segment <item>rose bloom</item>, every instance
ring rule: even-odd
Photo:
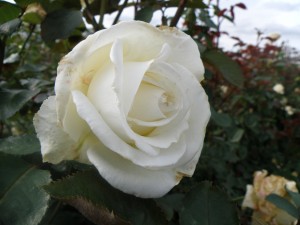
[[[284,107],[286,108],[284,108],[288,115],[293,115],[295,113],[295,109],[292,107],[288,105],[286,106]]]
[[[280,39],[281,35],[277,33],[273,33],[267,36],[272,42],[278,41],[276,40]]]
[[[295,181],[290,181],[280,176],[273,175],[267,176],[268,172],[264,170],[255,172],[254,177],[253,185],[247,185],[247,189],[245,197],[242,203],[242,207],[248,207],[254,209],[253,218],[253,224],[260,224],[256,221],[262,221],[266,222],[271,225],[287,225],[296,224],[297,220],[284,211],[278,208],[273,204],[265,199],[269,194],[273,193],[279,195],[283,197],[288,197],[288,193],[286,192],[285,187],[291,191],[298,192]]]
[[[283,85],[278,83],[279,84],[274,85],[273,87],[273,91],[274,91],[279,94],[284,94],[284,86]]]
[[[44,162],[58,163],[64,160],[73,160],[94,165],[102,176],[113,186],[127,193],[146,198],[160,197],[165,194],[185,176],[192,176],[202,150],[206,127],[210,117],[210,110],[207,96],[199,81],[203,80],[204,69],[197,46],[190,36],[174,28],[166,27],[156,28],[143,22],[123,22],[89,36],[64,57],[59,64],[57,77],[55,83],[55,96],[51,96],[42,104],[41,108],[34,118],[34,125],[41,144],[41,150]]]

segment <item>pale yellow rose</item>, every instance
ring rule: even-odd
[[[290,225],[295,223],[296,219],[277,207],[273,204],[265,199],[269,194],[273,193],[283,197],[288,197],[288,193],[286,191],[285,187],[294,192],[298,192],[295,181],[290,181],[280,176],[273,175],[267,176],[268,172],[265,170],[255,172],[254,177],[253,185],[247,185],[247,189],[245,197],[242,204],[242,207],[248,207],[254,209],[253,220],[253,225],[259,224],[258,221],[262,221],[270,225]]]

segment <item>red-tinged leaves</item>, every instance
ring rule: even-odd
[[[243,3],[238,3],[234,5],[238,7],[240,7],[238,8],[245,9],[246,11],[247,8],[245,4]]]
[[[222,10],[221,10],[217,12],[217,16],[220,17],[224,16],[224,15],[227,10],[228,9],[224,9]]]

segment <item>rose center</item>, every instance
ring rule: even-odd
[[[167,93],[165,93],[160,97],[159,102],[159,107],[163,113],[163,114],[167,116],[168,115],[173,112],[177,109],[177,107],[174,96],[171,95]]]
[[[156,121],[167,118],[171,115],[177,110],[177,106],[175,97],[170,93],[163,89],[152,84],[146,82],[142,82],[137,92],[129,113],[129,117],[140,120],[148,122]]]

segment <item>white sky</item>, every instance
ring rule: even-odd
[[[256,42],[256,28],[263,32],[266,36],[273,33],[279,33],[282,37],[277,41],[279,45],[283,41],[291,47],[294,47],[300,50],[300,0],[220,0],[221,8],[228,8],[232,5],[242,2],[247,6],[246,10],[236,8],[235,13],[235,24],[225,21],[222,25],[222,30],[229,32],[230,35],[240,37],[245,42],[255,44]],[[231,49],[236,42],[225,36],[223,36],[220,41],[220,45],[226,49]],[[123,20],[132,20],[133,9],[126,9],[121,18]],[[151,22],[155,25],[160,24],[160,12],[157,12]],[[111,15],[107,15],[105,20],[109,26],[116,14]],[[174,10],[173,12],[169,15],[174,15]]]
[[[235,10],[236,16],[235,24],[224,23],[223,30],[228,31],[231,35],[240,37],[244,41],[251,43],[256,43],[256,33],[255,28],[257,28],[267,35],[273,33],[280,33],[281,39],[277,41],[280,42],[285,41],[289,46],[294,47],[300,50],[300,0],[226,0],[219,1],[224,4],[224,7],[237,3],[241,1],[247,6],[247,10],[239,9]],[[232,41],[227,38],[223,38],[222,42],[227,48],[232,46]]]

